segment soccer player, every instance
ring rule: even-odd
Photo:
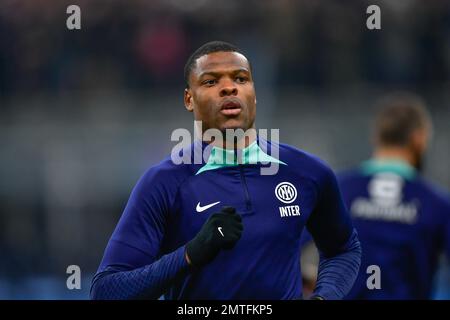
[[[352,299],[429,299],[439,256],[444,248],[450,254],[450,203],[448,195],[443,192],[420,176],[424,156],[432,126],[430,118],[422,101],[413,95],[398,93],[385,98],[380,104],[381,110],[375,121],[374,132],[375,151],[372,159],[363,163],[356,169],[337,175],[345,202],[351,213],[355,227],[359,235],[363,251],[360,273],[354,286],[347,298]]]
[[[287,145],[270,142],[255,134],[251,134],[230,146],[211,140],[197,141],[180,153],[192,155],[192,150],[200,149],[208,155],[200,164],[192,163],[177,164],[169,157],[147,171],[137,183],[120,220],[108,244],[102,261],[91,286],[91,298],[96,299],[157,299],[162,295],[169,299],[302,299],[299,247],[302,231],[306,225],[314,238],[321,253],[317,284],[312,299],[340,299],[349,291],[358,272],[361,254],[358,238],[342,200],[335,176],[328,166],[316,157]],[[237,47],[228,43],[215,41],[203,45],[192,54],[185,66],[186,88],[184,94],[185,108],[194,114],[195,120],[202,122],[202,130],[215,129],[221,132],[231,129],[255,129],[256,99],[250,63]],[[261,175],[263,167],[274,163],[280,166],[275,175]],[[270,155],[276,147],[279,151],[277,158]]]

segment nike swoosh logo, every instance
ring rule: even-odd
[[[199,212],[199,213],[204,211],[220,203],[220,201],[213,203],[203,206],[200,205],[200,202],[198,203],[196,207],[196,211]]]

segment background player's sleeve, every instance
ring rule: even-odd
[[[307,222],[307,227],[313,237],[319,251],[320,257],[318,272],[318,278],[315,290],[312,296],[319,296],[325,299],[342,299],[351,289],[358,274],[361,260],[361,248],[356,231],[353,227],[350,217],[344,205],[338,185],[334,173],[326,165],[319,176],[318,185],[318,199],[316,208]]]
[[[183,246],[166,255],[159,257],[161,244],[171,204],[176,193],[176,183],[168,183],[166,175],[163,171],[152,168],[139,181],[133,191],[121,218],[108,244],[102,261],[98,271],[93,280],[91,290],[91,299],[133,299],[146,298],[157,299],[171,286],[178,277],[185,275],[189,267],[184,257],[185,247]]]
[[[445,223],[444,222],[445,227],[444,234],[444,243],[447,260],[450,264],[450,201],[447,197],[445,203],[445,207],[442,211],[444,215],[444,219]]]

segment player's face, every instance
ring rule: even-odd
[[[195,120],[202,121],[203,131],[212,128],[221,130],[222,132],[226,129],[241,129],[246,130],[254,127],[256,112],[256,103],[255,90],[248,60],[241,54],[234,52],[217,52],[205,55],[197,59],[195,67],[191,73],[190,78],[190,88],[185,90],[184,97],[185,106],[190,111],[194,113]]]

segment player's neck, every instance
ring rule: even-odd
[[[409,164],[409,165],[413,165],[414,161],[414,158],[410,151],[406,148],[398,147],[380,147],[375,150],[375,151],[373,155],[373,158],[377,160],[398,160],[403,161]]]
[[[254,141],[256,141],[257,136],[256,131],[254,128],[250,128],[250,129],[246,131],[245,135],[238,139],[237,138],[233,138],[230,140],[225,139],[222,141],[215,141],[209,142],[213,145],[220,148],[233,150],[246,148],[251,145]]]

